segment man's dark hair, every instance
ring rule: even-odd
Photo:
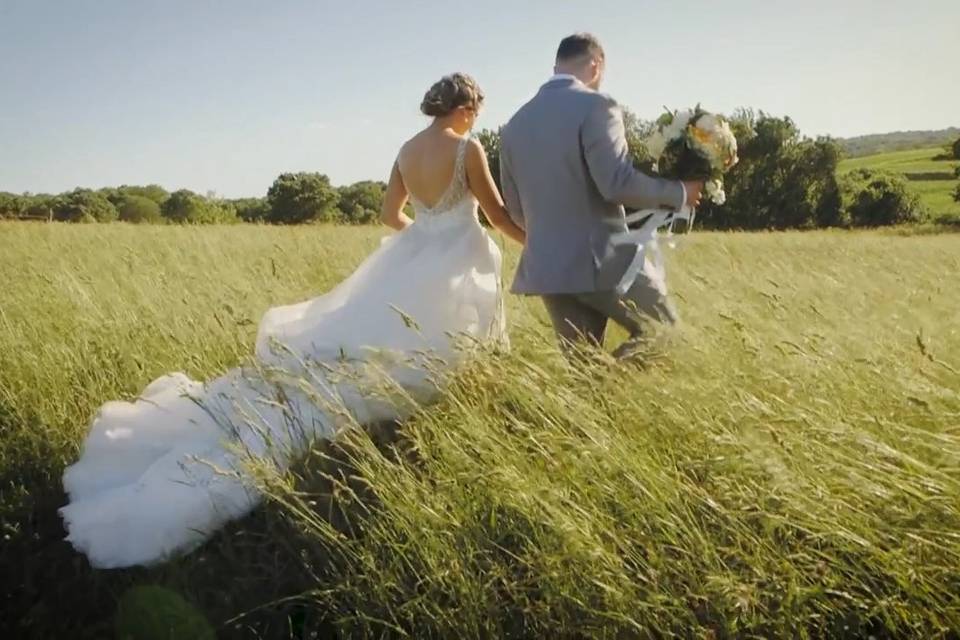
[[[563,62],[570,61],[588,56],[604,59],[605,57],[604,51],[598,39],[590,33],[578,33],[566,37],[561,41],[557,51],[556,62]]]

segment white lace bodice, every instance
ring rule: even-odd
[[[475,213],[476,201],[469,187],[466,174],[465,159],[466,148],[470,138],[469,136],[462,139],[458,147],[456,156],[453,176],[449,185],[435,205],[429,207],[410,192],[410,199],[415,211],[417,221],[425,221],[445,214],[460,213]]]

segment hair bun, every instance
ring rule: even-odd
[[[443,117],[464,106],[470,106],[477,108],[482,104],[484,97],[482,92],[474,79],[466,74],[456,73],[445,76],[431,86],[424,96],[420,106],[421,113],[431,117]]]

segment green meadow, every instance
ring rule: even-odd
[[[260,473],[266,504],[194,553],[153,569],[94,571],[65,543],[56,510],[64,501],[59,475],[76,458],[91,417],[105,400],[133,397],[156,376],[178,369],[202,380],[245,361],[258,323],[266,308],[320,294],[348,275],[387,232],[374,227],[143,226],[0,223],[0,628],[4,638],[296,638],[353,637],[480,638],[957,638],[960,618],[960,235],[904,235],[890,232],[692,233],[667,252],[669,280],[683,320],[663,351],[640,367],[604,361],[570,367],[559,355],[539,301],[510,296],[507,301],[512,350],[477,358],[450,380],[440,399],[405,422],[345,432],[333,443],[319,441],[289,473]],[[947,170],[926,150],[845,161],[844,169],[883,164],[899,171]],[[505,277],[511,277],[517,255],[508,250]]]

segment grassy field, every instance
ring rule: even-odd
[[[954,176],[954,168],[960,164],[958,160],[934,160],[936,156],[945,152],[942,147],[929,148],[887,153],[848,159],[841,162],[840,173],[862,168],[888,171],[905,175],[940,174],[941,179],[911,180],[907,183],[910,190],[919,195],[933,220],[941,216],[948,216],[960,220],[960,203],[953,201],[953,193],[959,182]]]
[[[55,510],[64,500],[57,477],[75,456],[91,415],[104,400],[134,395],[156,376],[175,369],[207,377],[243,361],[264,309],[321,292],[352,271],[385,232],[369,228],[157,227],[0,223],[0,551],[0,636],[7,638],[113,638],[115,625],[193,624],[173,637],[282,638],[333,637],[692,637],[874,637],[957,638],[960,610],[960,235],[901,236],[885,233],[693,234],[668,254],[670,279],[684,321],[664,356],[643,369],[607,364],[571,368],[557,355],[544,314],[536,300],[507,299],[513,350],[467,366],[441,400],[398,429],[348,435],[334,445],[319,443],[288,476],[262,478],[271,502],[188,557],[151,570],[95,572],[64,543]]]

